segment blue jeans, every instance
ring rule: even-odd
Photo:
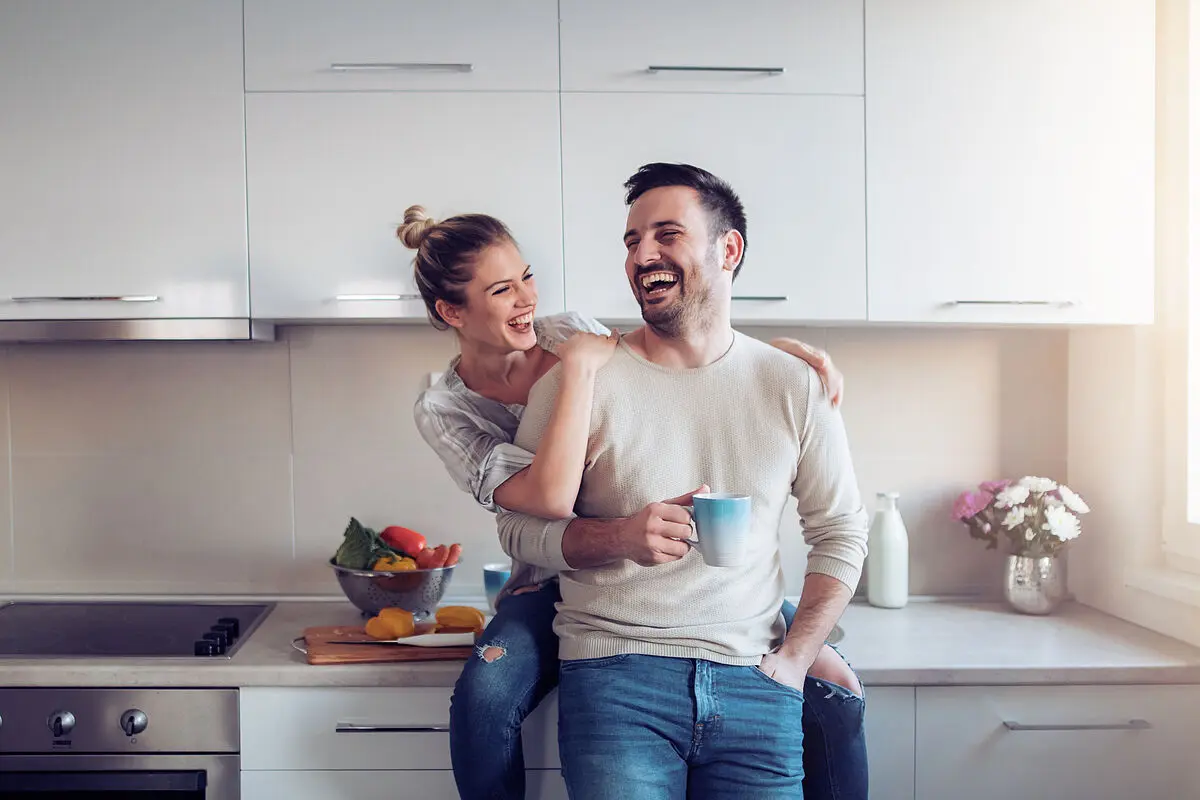
[[[468,660],[456,684],[450,710],[452,763],[459,792],[464,800],[521,800],[525,791],[524,761],[520,731],[523,720],[559,682],[558,640],[551,628],[559,595],[556,581],[537,591],[505,597],[480,641],[477,657]],[[863,730],[864,700],[844,689],[810,678],[806,681],[802,716],[804,789],[809,800],[866,800],[867,764]],[[796,609],[786,602],[782,610],[789,625]]]

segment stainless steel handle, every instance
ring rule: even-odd
[[[340,302],[383,301],[419,300],[422,299],[421,294],[340,294],[335,296],[335,299]]]
[[[157,302],[161,300],[161,296],[153,295],[113,295],[109,296],[98,295],[94,296],[22,296],[10,298],[10,302],[19,303],[85,302]]]
[[[473,72],[473,63],[404,62],[341,62],[330,64],[330,70],[341,72],[390,71],[436,71]]]
[[[753,301],[776,302],[785,302],[789,300],[789,297],[785,295],[773,296],[734,295],[731,300],[740,301]]]
[[[1125,722],[1100,724],[1025,724],[1014,721],[1004,721],[1002,726],[1011,731],[1111,731],[1134,730],[1147,730],[1153,727],[1146,719],[1132,719]]]
[[[1074,300],[1039,300],[1035,299],[1015,300],[952,300],[946,301],[945,305],[951,306],[964,305],[1033,306],[1072,306],[1076,304]]]
[[[335,733],[444,733],[449,732],[449,725],[363,725],[338,722],[335,729]]]
[[[646,71],[651,74],[661,72],[708,72],[731,73],[750,73],[772,75],[780,75],[785,73],[785,67],[742,67],[687,65],[649,65]]]

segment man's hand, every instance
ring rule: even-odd
[[[649,504],[637,514],[622,521],[619,534],[625,550],[625,557],[643,566],[651,566],[676,561],[687,555],[690,546],[683,541],[690,538],[692,531],[690,514],[683,506],[691,505],[693,494],[710,491],[707,485],[702,485],[693,491],[679,497]]]
[[[774,652],[764,656],[759,667],[766,675],[776,681],[799,691],[803,692],[805,679],[815,659],[815,654],[811,656],[785,641],[784,645]]]

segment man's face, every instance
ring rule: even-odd
[[[662,187],[648,191],[634,202],[629,211],[624,241],[627,249],[626,274],[635,297],[640,305],[644,321],[662,335],[674,337],[693,330],[702,329],[713,318],[709,311],[716,282],[722,279],[722,249],[719,242],[712,243],[708,227],[708,217],[695,190],[685,187]]]

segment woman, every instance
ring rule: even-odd
[[[612,355],[618,338],[595,322],[570,313],[535,321],[537,293],[533,276],[504,223],[485,215],[461,215],[436,223],[418,205],[409,208],[397,233],[406,246],[417,251],[414,264],[416,282],[435,328],[455,330],[461,350],[438,383],[420,396],[413,413],[424,440],[436,451],[459,486],[490,511],[502,507],[555,520],[572,514],[584,466],[595,375]],[[469,659],[456,685],[451,707],[451,756],[459,792],[465,799],[524,797],[524,765],[520,729],[523,720],[558,682],[557,639],[551,629],[559,590],[554,573],[517,562],[478,649],[479,658]],[[866,797],[866,745],[861,734],[863,703],[857,678],[838,654],[826,645],[809,674],[804,715],[806,797]],[[562,381],[549,424],[536,456],[512,445],[530,387],[554,365],[562,362]],[[822,354],[792,339],[772,342],[816,367],[835,404],[840,398],[840,376]],[[782,610],[789,624],[794,607]]]

